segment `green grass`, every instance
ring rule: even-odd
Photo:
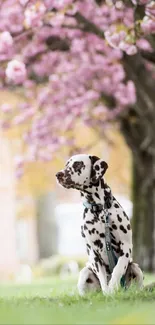
[[[78,296],[76,288],[76,280],[71,278],[60,279],[56,278],[39,280],[38,280],[29,285],[10,284],[0,285],[0,324],[85,324],[155,324],[155,291],[151,292],[137,291],[133,288],[125,292],[121,290],[111,297],[104,297],[101,293],[89,294],[82,298]],[[153,279],[149,276],[147,276],[147,282],[151,282]]]

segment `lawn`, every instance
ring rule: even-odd
[[[133,288],[125,292],[121,291],[117,293],[112,297],[106,297],[99,293],[88,295],[83,298],[78,296],[76,288],[76,280],[72,278],[58,279],[60,278],[53,278],[51,279],[36,280],[31,285],[11,284],[0,285],[0,324],[68,324],[155,324],[155,292],[138,292]],[[155,277],[147,276],[147,282],[151,282]]]

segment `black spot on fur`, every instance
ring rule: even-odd
[[[84,169],[85,169],[85,165],[84,165],[83,161],[78,161],[74,162],[72,167],[74,171],[74,172],[78,172],[79,176],[81,174],[81,170]]]
[[[97,195],[99,194],[95,192],[95,196],[99,199],[100,199],[99,195]]]
[[[100,233],[100,237],[103,238],[105,238],[105,234],[104,233]]]
[[[123,256],[124,254],[123,250],[121,248],[120,250],[120,256]]]
[[[112,237],[111,242],[112,244],[116,246],[117,246],[117,243],[116,242]]]
[[[129,253],[126,253],[126,257],[128,258],[129,257]]]
[[[102,244],[101,240],[97,239],[99,240],[95,240],[94,243],[94,245],[100,248],[101,250],[103,248],[103,244]]]
[[[94,221],[89,221],[89,220],[85,222],[88,224],[94,225]]]
[[[85,235],[83,231],[83,226],[81,226],[81,234],[84,239],[85,237]]]
[[[101,180],[101,188],[105,188],[104,184],[104,180],[102,178]]]
[[[99,267],[97,262],[95,262],[95,266],[98,273],[99,271]]]
[[[88,244],[86,244],[89,249],[92,247],[87,243]]]
[[[95,255],[95,259],[94,257],[95,262],[99,262],[99,257],[95,251],[94,250]]]
[[[122,222],[122,218],[117,214],[117,218],[119,222]]]
[[[86,225],[85,223],[84,225],[84,230],[88,230],[87,226]]]
[[[129,230],[131,230],[131,227],[129,223],[127,226],[128,231]]]
[[[83,218],[84,220],[88,211],[88,208],[85,208],[83,215]]]
[[[129,219],[125,212],[123,210],[123,215],[125,216],[128,221]]]
[[[107,170],[108,166],[106,162],[104,161],[102,161],[100,165],[101,167],[101,168],[105,169],[105,172]]]
[[[129,252],[131,255],[131,249],[129,247]]]
[[[120,254],[120,249],[115,246],[112,245],[113,249],[116,253]]]
[[[90,235],[95,233],[96,229],[94,228],[90,230],[89,229],[89,233]]]
[[[95,170],[99,171],[99,166],[97,164],[95,167]]]
[[[115,230],[117,230],[117,226],[114,224],[112,224],[112,228]]]
[[[95,181],[95,186],[99,187],[99,180],[97,181]]]
[[[108,194],[104,196],[105,204],[106,208],[111,208],[112,204],[112,199],[110,193],[108,193]]]
[[[127,232],[127,231],[122,224],[121,226],[120,224],[120,230],[126,234]]]
[[[119,208],[119,206],[116,202],[114,205],[115,208]]]
[[[115,238],[115,237],[113,233],[111,233],[111,236],[114,240]]]
[[[89,278],[85,281],[88,283],[93,283],[93,280],[90,278]]]

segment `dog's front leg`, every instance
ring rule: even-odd
[[[121,255],[119,258],[117,263],[113,270],[110,282],[109,283],[109,293],[112,293],[116,288],[117,290],[120,284],[120,281],[122,277],[125,273],[129,264],[129,263],[131,260],[131,250],[132,246],[130,240],[129,242],[125,242],[121,243],[120,249]]]
[[[89,260],[90,258],[90,263],[92,264],[96,271],[96,274],[100,283],[101,288],[103,293],[108,293],[107,276],[106,270],[104,264],[102,262],[101,258],[99,257],[97,251],[96,253],[93,249],[90,251]]]
[[[102,265],[98,262],[95,263],[95,264],[97,272],[97,274],[101,287],[103,294],[107,294],[108,292],[107,277],[107,275],[106,270],[104,265]]]
[[[125,273],[126,270],[128,266],[129,260],[129,259],[125,257],[127,256],[123,256],[119,257],[118,261],[113,271],[110,282],[109,283],[109,293],[113,293],[117,288],[118,290],[119,284],[120,286],[120,281],[122,277]]]

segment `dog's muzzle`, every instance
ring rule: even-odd
[[[64,178],[64,173],[61,171],[57,173],[56,176],[58,183],[62,184],[63,186]]]
[[[60,183],[63,187],[68,188],[72,187],[74,184],[72,180],[71,179],[71,178],[70,174],[66,172],[66,169],[65,171],[61,171],[56,174],[56,177],[58,181],[58,183]]]
[[[57,173],[56,176],[59,181],[63,180],[64,174],[64,173],[60,171],[60,172]]]

